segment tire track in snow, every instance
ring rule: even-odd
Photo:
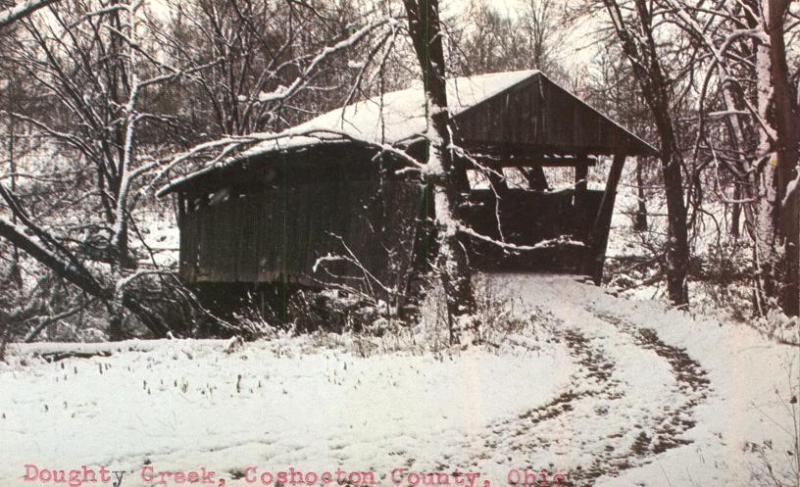
[[[698,362],[691,358],[685,350],[668,345],[660,339],[654,330],[644,327],[638,327],[634,324],[620,317],[606,313],[597,313],[598,317],[613,324],[626,333],[634,337],[637,343],[644,348],[654,351],[657,355],[668,362],[676,379],[677,386],[674,390],[676,397],[684,397],[683,402],[676,406],[670,404],[664,405],[669,407],[660,426],[656,431],[656,437],[644,442],[640,449],[646,449],[648,444],[654,453],[658,454],[673,448],[692,443],[688,440],[680,438],[681,434],[694,427],[695,423],[691,418],[691,414],[695,407],[705,400],[711,391],[711,385],[707,377],[707,373]]]
[[[547,301],[560,304],[553,310],[561,322],[557,336],[569,347],[571,356],[578,367],[566,388],[546,404],[494,423],[480,439],[483,450],[470,458],[471,467],[495,463],[515,468],[537,470],[548,468],[551,474],[566,471],[569,486],[591,486],[601,477],[617,477],[621,472],[652,463],[660,453],[691,443],[683,434],[695,426],[693,409],[707,398],[711,388],[706,371],[683,350],[666,345],[653,330],[627,321],[622,317],[600,312],[580,304],[576,297],[545,281],[529,288],[527,277],[518,293],[537,297],[529,302],[532,307]],[[662,364],[632,380],[630,370],[640,366],[646,371],[654,359]],[[564,300],[574,301],[573,307],[563,307]]]
[[[642,466],[653,461],[656,456],[671,449],[693,443],[681,435],[695,426],[692,413],[695,407],[707,398],[711,390],[706,371],[682,349],[668,345],[660,339],[655,331],[649,328],[638,326],[618,316],[607,313],[602,313],[586,308],[599,319],[615,327],[632,338],[635,344],[642,348],[653,352],[668,363],[676,382],[658,414],[651,419],[648,430],[655,434],[649,435],[642,429],[631,446],[620,455],[611,455],[596,457],[591,468],[580,471],[572,471],[568,476],[572,485],[592,485],[599,476],[616,476],[623,471]]]
[[[557,396],[544,405],[524,411],[514,417],[495,422],[480,439],[484,451],[470,458],[469,465],[458,465],[463,469],[493,460],[497,463],[512,463],[511,467],[538,471],[545,467],[549,469],[551,475],[561,471],[556,464],[541,465],[530,459],[536,455],[559,449],[565,451],[575,447],[592,452],[594,460],[586,467],[579,465],[576,470],[567,473],[568,482],[563,486],[590,485],[594,479],[610,471],[605,466],[615,448],[613,444],[629,433],[632,428],[621,421],[619,429],[606,436],[597,438],[589,438],[581,431],[588,418],[607,414],[616,408],[615,404],[626,397],[624,382],[615,376],[616,365],[601,343],[587,337],[579,329],[562,327],[556,337],[565,342],[578,368],[571,378],[569,386]],[[572,444],[576,437],[579,445]]]

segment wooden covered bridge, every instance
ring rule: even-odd
[[[337,109],[258,144],[236,158],[170,182],[159,194],[178,193],[180,237],[180,274],[187,283],[240,289],[272,283],[314,286],[328,281],[380,293],[403,293],[415,271],[422,269],[429,252],[425,221],[434,213],[430,193],[414,171],[397,171],[409,165],[385,147],[397,147],[424,161],[426,121],[422,86],[417,85]],[[448,79],[448,99],[454,122],[456,143],[470,154],[471,161],[465,161],[462,219],[474,232],[511,245],[502,246],[464,235],[472,264],[479,269],[583,273],[600,282],[617,186],[626,157],[655,154],[654,148],[535,70]],[[604,158],[612,159],[602,191],[587,187],[588,172]],[[553,189],[547,176],[553,167],[571,171],[569,188]]]

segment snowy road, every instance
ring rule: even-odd
[[[572,286],[544,286],[518,276],[520,286],[516,292],[534,305],[544,298],[551,303],[572,303],[569,307],[550,304],[549,309],[561,322],[560,335],[568,346],[573,359],[578,365],[568,386],[545,406],[528,411],[514,421],[507,421],[499,435],[510,440],[509,449],[520,452],[527,457],[565,458],[569,467],[567,478],[575,485],[593,485],[598,478],[613,476],[651,462],[656,455],[691,442],[683,434],[695,425],[694,408],[707,399],[710,387],[704,369],[681,349],[664,344],[651,329],[635,325],[619,315],[595,310],[585,292],[570,299],[565,295]],[[509,279],[495,279],[490,284],[508,285]]]
[[[549,455],[565,458],[569,479],[577,485],[637,486],[716,485],[754,485],[750,475],[764,471],[766,458],[776,471],[786,471],[791,478],[794,459],[785,454],[794,440],[791,395],[800,392],[800,349],[770,343],[747,326],[723,324],[706,317],[693,317],[655,302],[623,300],[607,295],[600,288],[575,284],[569,277],[521,276],[492,276],[486,285],[521,298],[532,306],[543,306],[563,322],[563,334],[579,366],[568,387],[569,402],[556,398],[551,406],[560,413],[531,427],[516,421],[516,431],[525,430],[529,439],[519,442],[532,446],[538,441],[547,446],[545,453],[534,446],[532,457],[545,459]]]
[[[414,484],[414,472],[473,473],[473,485],[507,485],[524,471],[564,472],[570,486],[750,485],[750,475],[764,467],[761,452],[778,468],[788,465],[786,453],[791,423],[786,400],[794,385],[787,373],[798,364],[796,349],[767,342],[748,327],[722,324],[708,318],[693,318],[655,303],[620,300],[570,277],[495,275],[480,281],[490,294],[515,302],[512,313],[548,321],[550,333],[511,337],[501,348],[475,347],[448,353],[428,353],[395,336],[398,351],[363,353],[366,344],[333,337],[287,338],[248,345],[227,354],[221,341],[125,342],[120,352],[103,345],[112,354],[85,359],[69,358],[50,364],[32,356],[49,346],[23,346],[12,349],[11,365],[0,365],[0,486],[39,485],[24,481],[25,465],[36,465],[39,470],[105,466],[120,473],[125,486],[152,485],[149,472],[206,468],[227,485],[260,485],[258,474],[296,469],[305,472],[374,472],[377,485]]]

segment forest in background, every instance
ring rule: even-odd
[[[630,209],[633,244],[609,264],[608,283],[618,292],[655,287],[677,306],[711,304],[760,327],[797,326],[799,261],[800,217],[797,192],[800,143],[799,55],[800,7],[789,0],[575,0],[567,3],[548,0],[509,2],[506,10],[483,0],[454,4],[426,0],[382,3],[339,1],[198,0],[184,1],[66,0],[57,2],[21,2],[0,11],[0,197],[0,324],[3,342],[44,339],[101,340],[131,336],[199,336],[199,321],[212,320],[233,334],[253,329],[252,320],[224,321],[211,316],[162,260],[148,237],[154,222],[173,220],[172,202],[155,198],[154,191],[172,177],[232,155],[259,140],[251,134],[275,133],[349,102],[396,89],[422,78],[433,104],[448,105],[436,88],[443,77],[537,68],[659,148],[659,157],[637,160],[624,180],[639,197]],[[444,281],[456,314],[469,308],[468,272],[454,253],[443,252],[438,268],[456,271]],[[449,190],[447,150],[440,150],[443,166],[436,183],[456,208],[458,195]],[[437,130],[431,145],[447,148],[446,130]],[[441,44],[433,59],[420,46]],[[455,233],[442,226],[443,249]],[[448,116],[430,122],[440,129],[449,125]]]

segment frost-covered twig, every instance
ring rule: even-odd
[[[353,46],[370,33],[380,27],[386,25],[392,25],[397,23],[397,19],[391,17],[387,17],[375,21],[363,27],[344,39],[331,46],[324,48],[294,80],[288,87],[283,87],[271,93],[263,94],[258,97],[258,100],[263,103],[287,100],[295,95],[308,85],[311,75],[317,70],[320,65],[333,55]]]
[[[562,236],[557,238],[544,240],[532,245],[520,245],[496,240],[478,232],[463,223],[457,223],[458,231],[464,234],[505,249],[517,251],[529,251],[556,248],[565,247],[587,247],[586,243],[572,239],[567,236]]]
[[[350,263],[357,267],[361,272],[369,285],[376,284],[386,293],[393,296],[397,294],[397,289],[388,287],[370,271],[366,268],[352,249],[347,244],[341,236],[332,234],[341,244],[347,253],[347,255],[340,255],[328,254],[317,259],[312,267],[312,271],[316,272],[327,262],[333,262],[342,261]]]
[[[7,10],[0,11],[0,29],[31,15],[38,10],[56,2],[57,0],[29,0]]]

